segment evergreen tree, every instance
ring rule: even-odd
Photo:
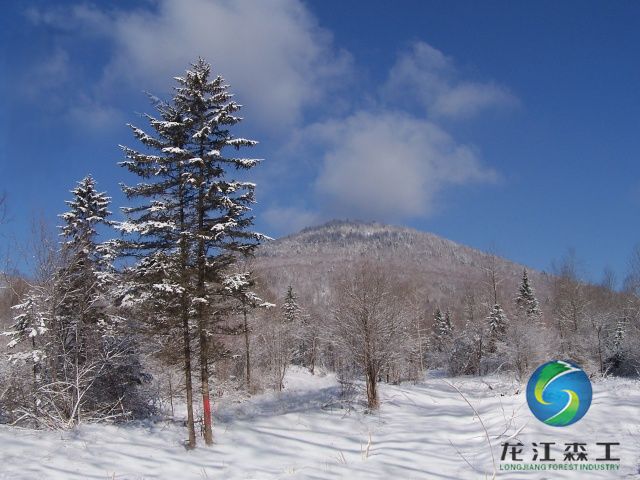
[[[440,339],[442,335],[442,327],[444,322],[444,318],[440,308],[437,308],[434,314],[433,320],[432,331],[432,345],[437,351],[441,351],[440,346]]]
[[[626,321],[624,317],[620,317],[616,322],[612,337],[610,351],[611,352],[606,362],[609,369],[615,374],[624,374],[628,372],[628,368],[626,360],[625,349],[624,345],[626,334]]]
[[[95,182],[91,176],[86,176],[71,192],[74,198],[66,203],[70,209],[60,216],[65,223],[60,227],[63,240],[62,250],[64,266],[58,274],[57,285],[59,302],[56,309],[55,328],[60,337],[56,343],[60,350],[56,356],[61,364],[58,368],[66,375],[70,370],[76,380],[84,375],[83,370],[94,367],[94,363],[100,355],[110,350],[116,342],[116,317],[107,313],[109,286],[114,279],[112,243],[98,244],[96,240],[98,235],[97,227],[112,225],[108,218],[111,213],[108,208],[111,199],[104,193],[97,191]],[[82,411],[82,401],[88,401],[91,396],[76,385],[74,411],[70,412],[71,419],[75,415],[79,424]],[[107,376],[109,365],[99,365],[100,373]],[[97,378],[90,376],[84,380],[97,384]]]
[[[507,318],[502,308],[499,304],[495,304],[492,308],[487,318],[488,332],[489,339],[488,340],[488,351],[491,353],[495,352],[496,348],[496,343],[504,340],[507,328]]]
[[[74,250],[77,255],[85,257],[89,261],[99,262],[97,246],[95,242],[98,225],[108,225],[112,223],[106,219],[112,213],[108,210],[111,199],[103,192],[97,192],[95,180],[89,175],[80,181],[72,191],[73,199],[65,202],[69,207],[69,211],[60,215],[65,224],[60,227],[61,235],[65,240],[64,245]]]
[[[285,324],[294,325],[299,321],[300,317],[300,308],[297,302],[297,297],[293,290],[292,286],[289,286],[286,293],[282,307],[283,315],[283,319]]]
[[[201,387],[203,402],[205,443],[213,443],[209,394],[209,370],[208,351],[216,325],[222,318],[216,306],[227,292],[222,285],[227,270],[236,260],[238,255],[250,255],[264,236],[252,231],[253,218],[249,213],[254,202],[254,183],[232,178],[232,171],[251,169],[258,164],[260,160],[224,155],[225,149],[256,145],[255,141],[234,137],[228,128],[242,121],[235,113],[242,107],[234,101],[222,77],[211,78],[211,66],[200,58],[183,77],[176,77],[177,85],[171,102],[154,101],[160,117],[146,116],[155,132],[153,136],[132,125],[134,135],[153,155],[123,147],[127,160],[122,164],[145,182],[123,188],[128,198],[139,200],[141,204],[125,209],[129,219],[119,227],[136,238],[124,242],[124,253],[145,260],[138,264],[136,277],[143,280],[149,272],[147,286],[158,284],[157,270],[169,270],[174,274],[168,282],[163,280],[159,288],[168,289],[175,297],[166,308],[179,304],[183,335],[190,447],[195,446],[191,400],[191,366],[190,321],[195,322],[199,347]]]
[[[110,198],[96,190],[95,181],[89,176],[80,181],[72,192],[73,200],[66,202],[70,210],[60,216],[64,222],[60,229],[63,240],[58,260],[52,274],[38,285],[34,286],[24,302],[16,307],[17,314],[10,346],[14,346],[27,338],[31,340],[34,384],[38,396],[36,416],[42,414],[66,424],[76,424],[86,417],[92,420],[103,418],[116,403],[121,408],[127,404],[130,387],[140,381],[140,369],[129,337],[120,328],[120,318],[110,310],[110,288],[116,275],[111,263],[113,259],[113,243],[97,243],[97,227],[110,225],[108,207]]]
[[[298,299],[292,287],[293,286],[289,286],[282,305],[283,317],[283,327],[288,330],[287,335],[289,338],[293,352],[291,360],[293,364],[311,366],[314,362],[313,357],[315,353],[311,350],[315,347],[316,338],[316,333],[309,323],[310,319],[309,315],[303,313],[298,303]]]
[[[445,335],[450,336],[453,334],[453,325],[451,319],[451,314],[450,310],[447,309],[445,313],[444,324],[444,329]]]
[[[437,308],[434,315],[434,319],[432,335],[432,344],[434,349],[438,352],[442,352],[446,351],[447,347],[450,343],[453,335],[453,326],[451,322],[450,313],[448,309],[443,316],[441,309]]]
[[[539,308],[539,304],[529,280],[526,269],[524,269],[522,279],[516,299],[516,305],[519,310],[525,313],[527,319],[538,318],[541,316],[541,312]]]
[[[92,277],[97,274],[99,268],[109,264],[108,259],[103,253],[108,250],[95,244],[97,224],[108,224],[107,217],[110,213],[108,209],[110,198],[96,191],[94,180],[89,176],[79,182],[76,188],[72,190],[73,200],[65,202],[71,209],[60,216],[65,222],[60,228],[63,239],[62,253],[64,257],[64,264],[55,274],[58,279],[58,288],[64,287],[67,291],[61,305],[56,305],[56,313],[60,316],[66,315],[65,309],[72,315],[81,310],[81,306],[72,304],[81,301],[92,294],[100,285],[94,282]],[[33,288],[23,303],[13,308],[17,311],[15,326],[10,334],[13,338],[9,346],[13,347],[26,339],[44,335],[54,321],[48,309],[44,305],[52,294],[43,292],[41,288]],[[86,287],[92,290],[87,292]]]
[[[97,229],[100,225],[108,227],[112,223],[107,219],[110,214],[108,207],[111,199],[106,194],[97,191],[95,182],[90,175],[79,181],[76,188],[71,191],[74,199],[65,202],[69,207],[68,211],[60,215],[64,223],[60,228],[63,240],[62,251],[64,266],[58,273],[59,280],[60,300],[57,310],[58,327],[69,329],[64,335],[62,346],[67,351],[74,349],[77,356],[83,345],[74,345],[83,337],[81,330],[88,324],[92,328],[109,329],[111,323],[106,311],[106,302],[102,301],[108,294],[109,285],[113,282],[115,273],[112,264],[114,256],[113,242],[99,244],[95,241],[98,235]]]
[[[14,322],[9,331],[2,334],[11,338],[7,346],[12,349],[25,342],[31,342],[26,351],[9,354],[9,360],[15,363],[27,361],[33,365],[34,382],[37,378],[40,363],[47,358],[47,343],[49,339],[46,335],[52,322],[50,316],[50,297],[44,285],[33,285],[22,302],[12,307],[14,315]]]
[[[522,278],[515,301],[515,317],[509,321],[494,321],[499,327],[490,346],[493,350],[497,347],[499,355],[503,364],[511,365],[515,371],[518,379],[523,379],[539,357],[540,349],[535,347],[537,340],[542,333],[543,326],[540,322],[541,312],[528,276],[527,270],[523,269]],[[498,312],[492,312],[494,317],[499,317]],[[501,327],[504,322],[505,327]]]
[[[188,164],[181,148],[189,141],[184,120],[184,115],[171,105],[156,99],[152,99],[159,114],[158,118],[148,115],[148,119],[157,136],[150,136],[141,129],[130,124],[135,137],[149,150],[157,154],[148,154],[123,146],[123,151],[128,159],[120,164],[144,180],[131,188],[123,184],[122,188],[128,199],[135,200],[136,206],[122,209],[130,219],[115,226],[126,236],[120,243],[120,254],[138,259],[135,265],[128,269],[128,282],[123,298],[123,306],[138,307],[154,313],[154,331],[170,336],[174,329],[179,330],[182,338],[182,358],[184,369],[187,413],[188,447],[192,449],[196,445],[193,406],[191,325],[192,319],[189,291],[192,285],[192,234],[189,230],[191,219],[189,204],[195,196],[184,180]]]

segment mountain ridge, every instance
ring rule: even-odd
[[[305,228],[297,232],[264,244],[256,252],[256,269],[270,277],[269,284],[279,292],[290,284],[317,300],[326,294],[333,277],[345,270],[348,266],[363,260],[378,261],[395,269],[403,276],[421,283],[426,297],[437,304],[454,301],[473,286],[476,290],[480,289],[487,271],[493,263],[502,281],[500,302],[505,304],[513,299],[524,268],[529,274],[530,278],[540,293],[546,296],[549,290],[550,278],[548,274],[499,256],[494,255],[431,233],[404,226],[389,225],[377,222],[367,222],[347,220],[332,220],[322,224]],[[316,286],[298,286],[311,283]]]

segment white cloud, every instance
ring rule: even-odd
[[[20,90],[26,94],[30,99],[35,100],[41,99],[44,96],[53,94],[71,78],[72,66],[68,52],[58,46],[44,59],[31,67],[27,73],[28,81],[21,82],[18,86]]]
[[[275,205],[265,210],[262,215],[263,219],[269,226],[276,234],[288,233],[298,231],[306,227],[316,225],[326,219],[323,215],[316,211],[309,210],[303,207]]]
[[[77,4],[69,7],[57,6],[48,6],[45,8],[39,8],[32,6],[26,9],[24,13],[26,17],[32,24],[45,26],[69,33],[78,33],[79,29],[84,29],[83,34],[90,33],[94,34],[99,33],[105,33],[109,24],[109,16],[95,7],[87,4]]]
[[[470,118],[493,108],[517,105],[519,100],[503,86],[464,78],[451,58],[422,41],[400,55],[373,100],[375,107],[344,113],[346,107],[367,96],[367,92],[357,92],[355,99],[339,89],[352,74],[351,55],[335,46],[331,34],[322,28],[301,0],[155,0],[142,8],[127,11],[82,5],[47,12],[30,11],[29,16],[34,23],[54,25],[85,39],[89,36],[107,41],[111,54],[92,92],[77,94],[67,118],[87,120],[86,125],[100,130],[121,117],[113,105],[120,91],[145,90],[161,95],[170,93],[171,78],[179,74],[200,55],[212,63],[215,73],[222,73],[244,107],[243,116],[279,134],[272,138],[293,138],[299,149],[291,152],[274,141],[269,147],[272,152],[285,151],[278,159],[267,156],[266,169],[273,174],[268,197],[271,202],[261,217],[275,230],[289,232],[334,216],[396,221],[429,216],[437,207],[443,191],[452,186],[495,182],[499,174],[482,163],[476,150],[459,142],[441,127],[443,119]],[[284,205],[278,189],[292,184],[312,184],[302,203]],[[329,119],[309,125],[308,109],[322,106],[313,112],[316,117],[328,113],[322,102],[332,93],[330,105],[339,105]],[[414,104],[424,107],[424,113],[417,114]],[[60,54],[60,66],[70,59]]]
[[[88,94],[81,89],[75,88],[74,83],[79,72],[79,66],[73,62],[67,50],[58,45],[53,50],[48,56],[37,63],[25,73],[28,80],[19,84],[18,89],[25,94],[28,99],[47,108],[48,112],[56,111],[56,121],[62,118],[78,128],[100,132],[125,124],[125,117],[119,110],[103,100]],[[53,21],[50,15],[39,21]]]
[[[118,109],[86,97],[82,96],[68,109],[66,117],[73,125],[81,125],[84,129],[102,133],[109,130],[125,124],[125,117]]]
[[[245,105],[244,115],[273,130],[283,130],[299,122],[305,108],[317,104],[333,86],[340,83],[350,71],[350,56],[334,47],[330,33],[320,28],[315,19],[299,0],[265,0],[257,2],[252,0],[159,0],[152,9],[106,13],[85,7],[75,7],[70,13],[74,23],[82,27],[82,31],[106,36],[113,46],[113,56],[105,68],[101,85],[104,90],[114,92],[122,83],[159,94],[169,93],[173,77],[181,74],[199,55],[211,62],[215,72],[223,75],[240,103]],[[45,22],[50,17],[31,13],[33,17]]]
[[[308,128],[305,133],[306,140],[321,143],[325,146],[322,162],[315,184],[319,202],[326,211],[344,216],[353,216],[365,219],[396,220],[427,216],[434,211],[438,194],[448,186],[495,182],[499,176],[495,171],[482,165],[477,155],[471,147],[456,143],[453,138],[434,123],[399,112],[384,111],[360,111],[342,120],[334,120],[314,125]]]
[[[381,90],[384,99],[395,102],[406,103],[417,101],[426,109],[427,115],[436,118],[443,117],[455,119],[472,117],[489,108],[518,106],[518,100],[507,88],[491,83],[466,81],[462,80],[453,60],[446,56],[442,52],[423,42],[416,42],[409,51],[401,54],[390,71],[387,81]]]
[[[433,105],[435,112],[440,115],[454,118],[457,117],[470,117],[487,108],[503,106],[512,106],[517,104],[517,100],[510,94],[501,87],[491,84],[462,83],[441,93],[436,99]]]

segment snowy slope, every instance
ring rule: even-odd
[[[186,432],[180,425],[162,422],[130,426],[83,426],[76,431],[63,433],[20,430],[6,426],[0,426],[0,479],[214,479],[352,479],[467,479],[490,478],[482,473],[492,471],[492,458],[481,425],[464,399],[449,383],[455,385],[478,411],[490,434],[495,458],[498,464],[501,450],[499,444],[515,433],[522,442],[620,441],[622,445],[615,451],[622,459],[620,472],[601,472],[499,473],[497,479],[632,478],[638,473],[640,382],[612,379],[594,383],[594,403],[585,418],[573,426],[562,428],[547,427],[531,416],[522,393],[513,394],[518,386],[504,378],[468,378],[446,379],[431,375],[418,385],[381,385],[383,405],[379,413],[367,416],[358,402],[350,408],[339,404],[339,387],[332,376],[314,377],[303,371],[293,369],[284,393],[259,395],[244,403],[219,407],[214,432],[217,445],[187,453],[180,443]]]
[[[332,278],[346,267],[364,259],[384,262],[401,272],[406,279],[415,279],[423,290],[424,295],[436,303],[440,301],[450,304],[455,303],[452,298],[463,293],[468,286],[482,281],[483,273],[490,256],[483,252],[457,243],[430,233],[408,228],[381,224],[344,221],[334,221],[315,227],[307,228],[298,233],[261,245],[256,254],[255,267],[279,295],[286,291],[287,285],[293,285],[302,298],[318,300],[327,290]],[[524,266],[499,257],[495,260],[507,298],[514,297]],[[549,294],[550,276],[545,273],[529,269],[529,274],[540,300],[544,301]]]

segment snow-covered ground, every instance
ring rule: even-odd
[[[531,416],[519,386],[504,377],[446,379],[432,374],[419,384],[381,385],[382,407],[378,413],[366,414],[362,405],[356,401],[351,407],[340,403],[340,388],[332,376],[312,376],[300,369],[291,369],[285,392],[262,394],[240,404],[219,406],[214,430],[216,446],[188,452],[182,447],[185,428],[170,421],[123,426],[87,425],[70,432],[39,432],[0,426],[0,479],[265,479],[283,478],[302,479],[475,479],[492,477],[493,459],[499,468],[502,442],[519,440],[526,446],[522,456],[531,461],[531,442],[557,442],[560,458],[566,442],[587,442],[592,450],[597,442],[620,442],[613,453],[621,458],[619,471],[498,472],[499,479],[631,478],[637,476],[640,454],[640,382],[616,379],[594,382],[594,400],[590,410],[582,420],[572,426],[560,428],[546,426]],[[481,424],[463,395],[479,413],[491,439],[490,450]],[[600,454],[599,450],[588,453],[590,461]]]

